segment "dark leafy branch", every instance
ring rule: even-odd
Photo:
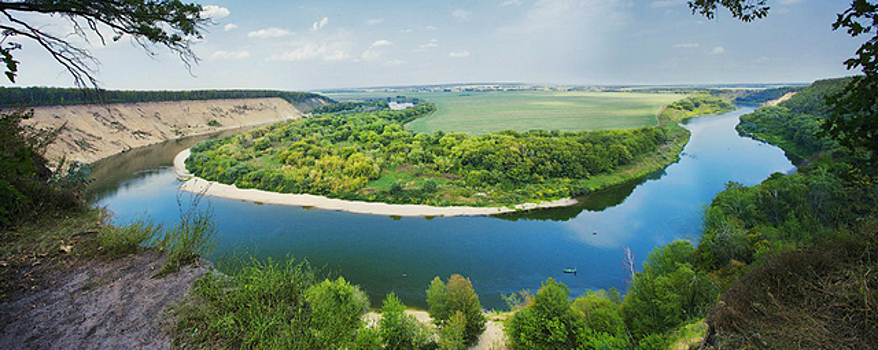
[[[164,46],[176,54],[188,68],[199,60],[191,49],[192,40],[201,37],[204,25],[210,23],[210,18],[202,18],[200,5],[184,3],[178,0],[147,1],[143,0],[108,0],[102,1],[80,0],[27,0],[23,1],[0,1],[0,28],[2,35],[0,42],[0,60],[6,67],[6,77],[14,83],[19,64],[14,58],[13,52],[23,47],[21,43],[13,40],[24,38],[32,40],[45,50],[72,75],[75,84],[80,87],[90,86],[97,87],[99,83],[93,75],[99,63],[89,51],[70,42],[66,36],[50,33],[22,18],[23,14],[38,14],[48,16],[59,16],[71,22],[73,34],[88,42],[88,33],[96,34],[102,44],[106,44],[105,31],[111,32],[113,42],[129,36],[150,55],[154,55],[153,46]]]

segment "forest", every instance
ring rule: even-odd
[[[567,287],[550,279],[534,294],[523,292],[511,298],[510,308],[515,312],[506,325],[510,344],[515,349],[581,348],[586,349],[688,349],[694,339],[713,349],[786,349],[823,348],[830,343],[842,348],[871,348],[878,341],[877,276],[872,273],[878,266],[874,216],[878,207],[878,184],[874,179],[875,169],[858,167],[835,142],[807,132],[820,129],[799,130],[795,120],[814,122],[826,113],[825,97],[843,86],[847,79],[818,81],[778,107],[765,107],[743,118],[740,125],[759,123],[767,134],[784,136],[771,140],[789,152],[795,149],[810,157],[794,174],[774,174],[757,186],[748,187],[732,182],[712,200],[705,214],[703,234],[697,247],[687,241],[676,241],[655,249],[645,261],[642,271],[633,273],[624,299],[615,291],[591,291],[571,301]],[[813,141],[806,145],[786,135],[798,135]],[[787,119],[771,117],[782,110]]]
[[[389,109],[386,101],[370,101],[362,103],[343,103],[314,109],[312,117],[242,133],[223,139],[203,142],[193,147],[185,166],[196,176],[243,188],[253,188],[284,193],[309,193],[345,199],[411,204],[488,206],[542,201],[577,196],[596,188],[589,180],[596,175],[607,175],[645,159],[654,158],[664,150],[674,148],[673,159],[688,139],[688,132],[675,124],[624,130],[565,132],[534,130],[527,132],[507,131],[474,136],[463,133],[416,133],[406,129],[403,124],[436,111],[432,103],[420,102],[412,108],[395,111]],[[688,105],[687,116],[712,109],[697,96],[695,102]]]
[[[852,78],[833,79],[821,80],[802,90],[788,100],[781,103],[777,106],[761,108],[754,113],[742,117],[740,123],[736,128],[740,134],[745,135],[780,146],[787,152],[801,159],[807,159],[820,152],[840,150],[840,146],[836,141],[818,135],[821,130],[820,124],[829,116],[829,108],[825,101],[825,97],[837,94],[850,82]]]
[[[310,98],[321,96],[312,93],[265,90],[205,90],[183,91],[147,91],[133,90],[129,91],[115,90],[85,90],[73,88],[33,87],[20,88],[16,87],[0,87],[0,107],[29,107],[59,105],[71,105],[101,103],[128,103],[196,100],[264,98],[277,97],[292,103],[305,101]]]

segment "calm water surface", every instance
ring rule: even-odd
[[[634,253],[638,266],[655,247],[677,239],[696,240],[700,237],[704,207],[730,180],[753,186],[773,173],[794,171],[794,167],[779,148],[738,136],[734,129],[740,115],[752,112],[750,107],[721,115],[694,119],[684,126],[693,133],[680,161],[647,178],[584,197],[582,204],[575,207],[498,217],[416,218],[399,218],[260,204],[215,198],[203,198],[201,205],[211,207],[218,225],[217,247],[208,258],[216,261],[245,256],[306,259],[313,265],[338,274],[359,285],[371,296],[373,306],[378,306],[385,295],[393,290],[408,306],[425,307],[424,291],[433,277],[458,273],[471,278],[485,308],[504,308],[500,295],[526,289],[536,290],[546,278],[552,277],[568,285],[575,294],[591,289],[614,287],[624,291],[627,277],[622,263],[625,246]],[[116,222],[124,223],[134,218],[147,217],[170,226],[179,218],[178,201],[186,206],[191,196],[177,191],[178,183],[171,167],[172,156],[196,140],[184,140],[136,151],[96,164],[97,181],[92,190],[99,203],[114,213]],[[562,268],[579,268],[578,275],[562,274]]]

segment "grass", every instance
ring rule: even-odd
[[[708,326],[704,319],[698,320],[678,328],[669,335],[670,344],[667,350],[688,350],[700,344],[708,330]]]
[[[819,247],[796,251],[782,252],[768,258],[731,286],[707,317],[716,330],[716,344],[725,348],[744,349],[810,349],[827,348],[862,349],[873,348],[878,342],[878,292],[878,243],[874,221],[867,231],[852,238],[828,242]]]
[[[35,269],[42,267],[77,263],[95,259],[118,259],[136,253],[142,249],[159,249],[167,251],[169,255],[168,263],[160,270],[159,276],[173,272],[204,254],[211,248],[215,225],[209,213],[195,211],[183,217],[180,223],[169,230],[144,220],[137,221],[127,226],[111,226],[106,223],[108,216],[103,210],[94,208],[83,210],[49,212],[35,220],[4,231],[0,231],[0,300],[6,299],[14,292],[26,289],[39,283],[32,275]]]
[[[163,229],[161,226],[147,221],[141,220],[122,227],[106,226],[100,228],[97,238],[98,252],[103,256],[112,259],[120,258],[127,255],[136,253],[138,249],[158,235]]]
[[[183,266],[190,264],[194,262],[213,248],[216,224],[211,213],[206,211],[191,210],[181,215],[181,220],[172,228],[166,231],[157,243],[157,247],[168,252],[168,259],[166,265],[158,272],[157,276],[162,276],[176,271]]]
[[[433,115],[415,120],[406,126],[415,132],[464,132],[475,135],[506,130],[528,131],[534,129],[569,131],[621,129],[658,125],[657,117],[663,106],[686,97],[681,94],[590,92],[550,92],[527,91],[519,92],[416,93],[406,93],[405,96],[425,99],[436,104],[438,111]],[[397,94],[362,93],[358,94],[327,94],[334,99],[359,99],[373,97],[393,97]]]
[[[50,212],[34,221],[0,232],[0,300],[4,300],[17,291],[26,289],[39,282],[31,278],[31,271],[36,268],[62,262],[76,261],[78,258],[94,256],[95,244],[88,244],[95,241],[107,216],[102,210],[93,209],[80,211]]]
[[[171,332],[177,345],[187,348],[292,348],[310,336],[308,326],[309,318],[304,292],[318,281],[313,270],[306,262],[296,262],[290,259],[280,264],[271,260],[264,262],[253,260],[242,268],[227,275],[210,273],[197,280],[189,299],[177,306],[172,312],[178,320]]]

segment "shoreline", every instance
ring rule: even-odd
[[[360,214],[413,217],[487,216],[533,210],[566,207],[580,203],[576,199],[568,198],[548,202],[519,204],[512,207],[476,207],[458,206],[440,207],[424,205],[406,204],[390,204],[378,202],[352,201],[332,198],[309,194],[293,194],[272,192],[254,189],[240,189],[234,186],[206,180],[195,176],[188,172],[185,167],[185,161],[191,153],[189,148],[175,155],[174,162],[174,170],[179,179],[184,180],[179,188],[184,191],[222,198],[258,203],[304,207],[328,210],[341,211]]]

